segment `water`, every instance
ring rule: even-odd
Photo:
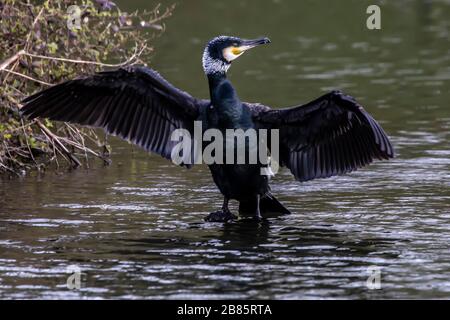
[[[365,28],[367,1],[234,1],[220,2],[203,0],[192,2],[182,1],[167,25],[167,32],[158,40],[156,53],[151,59],[151,65],[177,86],[199,97],[207,97],[208,90],[200,65],[203,43],[217,34],[233,34],[245,37],[269,36],[273,43],[243,56],[231,67],[230,76],[243,100],[263,102],[276,107],[306,102],[333,88],[340,88],[355,96],[380,122],[391,137],[398,155],[394,161],[377,163],[349,175],[299,184],[284,170],[273,181],[274,194],[295,214],[257,224],[243,221],[230,224],[203,223],[203,217],[220,206],[221,199],[205,167],[201,166],[188,171],[174,166],[158,156],[146,154],[118,140],[113,141],[113,164],[106,168],[95,162],[89,170],[83,169],[61,174],[50,172],[14,180],[0,180],[0,298],[279,298],[450,298],[450,109],[449,1],[399,1],[382,4],[382,31],[370,31]],[[76,265],[82,270],[81,290],[70,291],[66,287],[68,265]],[[366,286],[369,267],[381,268],[381,290],[369,290]],[[146,1],[127,1],[124,8],[149,7]]]

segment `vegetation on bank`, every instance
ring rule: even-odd
[[[32,169],[43,170],[52,163],[58,167],[65,163],[72,167],[80,166],[84,162],[88,166],[88,158],[93,155],[108,163],[109,149],[105,137],[98,137],[94,130],[80,128],[67,123],[56,123],[43,119],[29,121],[20,117],[19,112],[23,98],[35,92],[74,77],[95,72],[103,69],[138,63],[143,63],[140,58],[152,52],[151,41],[164,30],[163,20],[171,15],[173,7],[162,9],[158,5],[149,11],[124,12],[114,3],[108,0],[58,1],[27,1],[7,0],[0,3],[0,174],[21,175]]]

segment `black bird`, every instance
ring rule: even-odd
[[[231,63],[249,49],[270,42],[268,38],[245,40],[235,37],[222,36],[212,39],[206,46],[203,56],[203,68],[209,82],[210,100],[197,99],[173,86],[152,69],[144,66],[130,66],[111,71],[105,71],[90,76],[77,78],[49,88],[26,98],[21,112],[29,118],[41,117],[102,128],[111,133],[169,159],[176,143],[170,139],[174,129],[186,129],[192,134],[195,121],[202,121],[203,129],[215,128],[221,131],[228,129],[279,129],[280,156],[279,165],[288,167],[297,180],[304,181],[344,174],[369,164],[375,159],[388,159],[394,156],[393,147],[384,131],[368,112],[351,97],[339,91],[332,91],[307,104],[281,109],[274,109],[260,104],[241,102],[235,90],[226,75]],[[233,199],[240,201],[239,214],[250,215],[258,219],[267,213],[286,214],[290,213],[270,192],[268,176],[260,174],[261,165],[241,164],[210,164],[210,169],[214,180],[224,197],[223,208],[204,219],[210,221],[225,221],[235,218],[228,208],[228,200]]]

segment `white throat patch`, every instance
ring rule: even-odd
[[[226,73],[230,66],[230,64],[225,62],[221,60],[212,58],[209,53],[208,46],[204,51],[202,59],[202,62],[204,71],[207,75],[209,74],[222,73]]]
[[[237,53],[233,52],[234,47],[228,47],[223,50],[223,55],[226,60],[230,62],[234,60],[239,57],[239,56],[243,54],[244,51],[240,51],[240,52],[236,54]]]

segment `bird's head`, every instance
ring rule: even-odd
[[[270,41],[267,37],[251,40],[246,40],[235,37],[225,36],[220,36],[209,41],[204,51],[202,63],[204,70],[207,75],[226,73],[231,64],[231,62],[240,56],[249,49],[256,47],[260,45],[270,43]]]

